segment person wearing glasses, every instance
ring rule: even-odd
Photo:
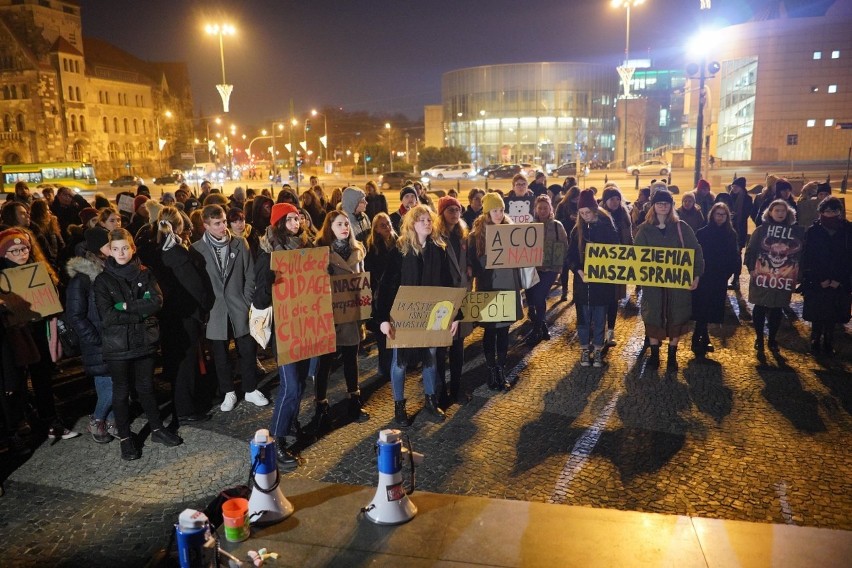
[[[521,174],[516,174],[512,180],[512,188],[505,200],[505,205],[506,215],[515,223],[529,223],[533,222],[534,214],[534,205],[535,195],[528,187],[527,179]]]

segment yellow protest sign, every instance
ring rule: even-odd
[[[452,344],[452,336],[450,332],[450,325],[455,317],[466,291],[461,288],[425,286],[401,286],[396,294],[390,314],[395,332],[394,340],[388,337],[387,343],[388,347],[407,348],[448,346]]]
[[[517,268],[541,266],[544,256],[544,225],[540,223],[525,223],[523,224],[512,224],[486,225],[486,268]]]
[[[365,320],[371,318],[372,302],[372,292],[370,286],[370,275],[367,271],[363,273],[336,275],[331,276],[332,298],[332,304],[335,324]]]
[[[7,312],[5,318],[7,325],[14,325],[37,320],[63,311],[57,290],[53,283],[43,262],[35,262],[7,269],[0,272],[0,298],[4,301]]]
[[[512,291],[479,291],[467,293],[462,301],[461,308],[464,322],[491,322],[516,321],[517,317],[516,310],[516,293]]]
[[[689,289],[693,280],[693,268],[696,254],[692,249],[678,248],[586,243],[584,270],[586,282],[622,284]]]

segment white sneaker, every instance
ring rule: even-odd
[[[220,411],[227,412],[233,410],[233,409],[237,403],[237,397],[235,391],[231,391],[226,394],[224,399],[220,407]]]
[[[256,389],[255,391],[249,392],[245,394],[245,400],[254,404],[255,405],[260,407],[268,405],[269,403],[268,399],[264,396],[262,392]]]

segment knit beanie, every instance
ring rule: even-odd
[[[610,198],[614,197],[618,197],[619,199],[623,199],[622,195],[620,191],[617,187],[610,186],[605,188],[602,193],[602,203],[606,203]]]
[[[175,194],[171,192],[164,192],[162,196],[161,197],[160,202],[165,204],[166,201],[171,201],[171,203],[175,203],[176,199]]]
[[[747,182],[745,177],[738,177],[733,181],[732,185],[734,185],[738,186],[743,189],[747,188],[746,187]]]
[[[590,189],[585,189],[580,192],[578,203],[577,205],[578,209],[587,208],[594,210],[596,210],[598,207],[595,197],[594,191]]]
[[[99,210],[105,207],[110,207],[111,205],[108,199],[101,193],[96,193],[94,199],[94,208]]]
[[[134,200],[133,203],[133,213],[135,213],[139,208],[141,206],[147,201],[149,200],[147,196],[143,195],[137,195]]]
[[[450,196],[444,196],[439,199],[438,206],[438,214],[442,215],[443,213],[448,207],[453,206],[457,207],[460,209],[462,209],[460,202],[454,197]]]
[[[246,193],[244,188],[241,186],[237,186],[234,191],[233,194],[233,198],[236,200],[241,201],[245,201],[246,197]]]
[[[356,187],[347,187],[342,191],[341,204],[342,209],[352,220],[356,209],[361,200],[365,198],[365,192]]]
[[[98,253],[103,246],[109,242],[109,232],[104,228],[100,226],[96,226],[85,231],[84,236],[87,250],[93,253]]]
[[[11,228],[0,232],[0,257],[4,257],[7,252],[12,246],[24,244],[29,247],[31,247],[30,239],[28,234],[16,228]]]
[[[164,206],[160,203],[154,200],[149,200],[144,203],[144,206],[147,211],[149,215],[149,219],[152,223],[157,220],[161,211],[163,210]]]
[[[413,194],[416,198],[417,196],[417,192],[413,185],[407,185],[400,190],[400,200],[401,202],[408,193]]]
[[[84,228],[92,218],[97,217],[98,213],[97,209],[90,207],[81,210],[78,215]]]
[[[278,221],[286,217],[288,214],[293,213],[298,214],[299,212],[295,206],[289,203],[280,203],[273,205],[270,220],[270,225],[272,226],[276,225]]]
[[[650,194],[651,196],[655,195],[656,192],[661,190],[665,190],[669,189],[665,182],[661,182],[657,181],[659,182],[654,182],[650,187]]]
[[[651,201],[652,206],[657,203],[668,203],[672,205],[674,204],[674,201],[672,195],[668,190],[662,189],[653,194]]]
[[[711,187],[708,181],[704,179],[700,179],[697,184],[696,187],[697,190],[702,190],[710,191]]]
[[[483,212],[488,213],[494,209],[505,208],[505,204],[503,199],[500,195],[495,192],[489,192],[482,198]]]
[[[822,194],[820,193],[825,193],[830,195],[832,191],[831,185],[828,183],[819,183],[817,187],[817,192],[816,190],[817,195]]]
[[[784,190],[792,192],[792,184],[788,180],[781,178],[776,181],[775,185],[775,189],[776,195],[780,193],[783,189]]]

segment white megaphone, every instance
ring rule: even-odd
[[[414,466],[422,462],[423,455],[412,451],[410,447],[404,448],[401,441],[402,435],[401,430],[391,429],[386,429],[379,432],[377,447],[379,477],[377,490],[371,503],[363,510],[367,518],[374,523],[382,525],[393,525],[405,523],[412,519],[417,514],[417,508],[407,496],[415,490]],[[410,491],[403,487],[401,470],[403,460],[410,462],[412,470],[411,476],[412,484]]]
[[[250,443],[251,463],[250,486],[251,492],[248,511],[249,519],[252,524],[265,525],[277,523],[289,517],[294,512],[294,507],[285,497],[280,487],[280,477],[276,457],[276,442],[267,429],[259,429]]]

